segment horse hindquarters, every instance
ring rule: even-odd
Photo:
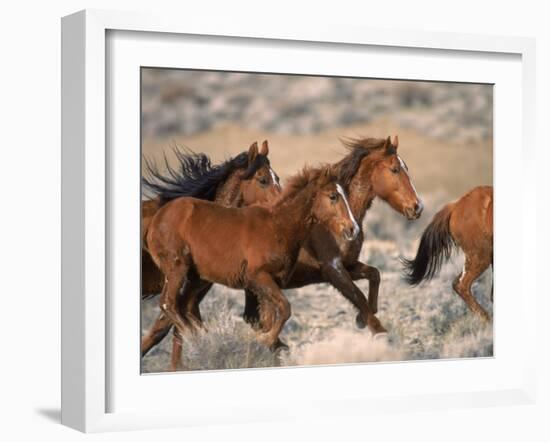
[[[473,282],[479,278],[489,267],[492,263],[493,252],[492,243],[492,227],[490,232],[487,231],[486,217],[482,210],[477,210],[477,217],[468,217],[471,221],[467,223],[464,222],[465,217],[460,216],[463,212],[472,211],[470,207],[459,207],[460,211],[456,215],[451,218],[450,227],[453,238],[464,254],[465,260],[463,271],[457,276],[453,282],[453,289],[464,301],[472,312],[477,315],[484,321],[489,322],[490,316],[477,301],[471,290]],[[491,289],[491,301],[492,299],[492,287]]]

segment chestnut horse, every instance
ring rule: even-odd
[[[174,150],[179,164],[179,169],[172,168],[165,159],[167,172],[163,175],[151,162],[145,161],[146,175],[143,179],[144,188],[158,196],[153,199],[142,202],[142,300],[157,295],[162,291],[165,279],[160,270],[154,263],[148,251],[144,240],[150,221],[162,205],[177,197],[188,196],[213,201],[225,207],[240,207],[260,202],[266,202],[272,200],[280,194],[281,190],[278,177],[271,167],[268,157],[269,149],[267,140],[262,143],[260,152],[256,142],[251,145],[248,152],[244,152],[218,165],[212,166],[210,158],[206,155],[187,151]],[[163,339],[170,329],[156,325],[142,338],[142,356]]]
[[[465,254],[464,268],[461,274],[456,277],[452,285],[455,292],[464,300],[471,311],[478,315],[485,321],[490,321],[490,316],[476,300],[471,291],[472,283],[493,263],[493,186],[480,186],[471,190],[455,202],[448,204],[436,214],[423,233],[415,258],[411,260],[403,260],[408,284],[417,285],[424,280],[429,280],[436,276],[445,260],[449,259],[455,246],[459,247]],[[491,288],[491,302],[493,299],[493,292]]]
[[[147,234],[147,243],[153,259],[166,276],[160,303],[163,314],[173,323],[180,334],[201,324],[201,318],[196,316],[196,290],[187,290],[188,286],[200,287],[205,283],[219,283],[232,288],[244,288],[250,290],[258,299],[269,320],[264,321],[265,326],[259,334],[259,340],[275,351],[282,344],[277,337],[291,313],[290,305],[280,288],[286,284],[297,259],[301,247],[315,226],[321,226],[337,240],[354,241],[360,230],[350,210],[344,191],[329,170],[311,170],[305,167],[302,172],[292,178],[280,197],[272,206],[257,205],[241,208],[226,208],[210,202],[191,198],[178,198],[160,208],[151,221]],[[172,360],[173,369],[177,367],[178,358]],[[187,289],[177,298],[184,284]]]
[[[386,202],[395,210],[411,220],[419,218],[423,209],[423,205],[411,181],[407,166],[397,152],[399,141],[396,135],[393,141],[388,137],[384,139],[368,138],[343,140],[344,145],[350,152],[340,161],[330,166],[332,173],[338,176],[341,183],[349,197],[351,211],[361,227],[367,211],[376,197]],[[323,226],[315,226],[300,253],[297,265],[290,280],[285,284],[284,288],[297,288],[312,284],[327,282],[333,285],[357,310],[356,324],[360,329],[367,325],[373,334],[382,333],[386,331],[375,316],[380,282],[380,273],[377,268],[364,264],[358,260],[364,240],[362,229],[355,240],[345,242],[330,236]],[[244,317],[246,321],[253,324],[259,322],[258,303],[252,293],[247,293]],[[369,283],[368,301],[353,281],[367,279]]]

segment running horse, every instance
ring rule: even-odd
[[[449,259],[455,247],[459,247],[464,252],[465,260],[463,271],[454,280],[452,286],[454,290],[465,302],[470,310],[486,322],[490,321],[490,316],[477,301],[471,291],[472,284],[488,267],[493,265],[493,186],[480,186],[471,190],[455,202],[447,204],[438,212],[422,234],[415,258],[411,260],[404,259],[405,277],[408,283],[412,285],[418,285],[424,280],[429,280],[436,276],[445,260]],[[491,288],[491,301],[493,301],[493,288]]]
[[[349,153],[340,161],[330,166],[333,173],[337,175],[349,198],[350,209],[361,227],[365,217],[375,198],[379,198],[410,220],[418,219],[422,213],[423,205],[412,183],[407,166],[398,153],[399,140],[396,135],[392,141],[389,136],[385,138],[376,138],[346,139],[342,140]],[[318,225],[314,227],[310,236],[301,250],[296,267],[290,279],[283,288],[299,288],[310,284],[330,283],[357,309],[356,324],[360,329],[367,326],[374,335],[387,332],[375,315],[379,309],[377,304],[380,281],[380,271],[358,260],[364,240],[364,234],[362,229],[353,241],[345,241],[332,237],[323,226]],[[244,319],[251,324],[260,324],[258,302],[252,293],[247,292]],[[354,282],[363,279],[369,280],[368,301]]]
[[[240,207],[273,200],[280,194],[281,190],[278,177],[271,167],[268,157],[269,149],[267,140],[262,143],[261,151],[255,141],[248,150],[218,165],[212,165],[210,158],[202,153],[198,154],[191,151],[174,150],[179,168],[171,167],[165,157],[166,172],[161,173],[155,165],[145,159],[145,175],[142,183],[148,191],[157,195],[154,199],[142,201],[142,299],[153,297],[161,292],[164,284],[165,277],[153,261],[147,248],[145,238],[150,222],[157,211],[168,202],[179,197],[188,196],[211,201],[226,207]],[[171,327],[162,327],[164,315],[161,314],[154,325],[142,339],[141,348],[142,356],[165,337]]]
[[[175,199],[159,209],[149,224],[146,239],[153,260],[167,278],[160,299],[162,313],[174,325],[179,335],[201,326],[202,320],[197,308],[197,295],[205,285],[209,289],[213,282],[237,289],[247,289],[257,297],[263,313],[264,328],[258,333],[258,340],[273,350],[284,344],[278,338],[283,326],[291,314],[291,307],[280,287],[285,286],[293,270],[301,248],[313,229],[319,226],[336,241],[353,242],[361,231],[350,210],[344,190],[329,169],[306,169],[290,179],[280,197],[271,205],[256,205],[240,208],[227,208],[211,202],[187,197]],[[172,358],[172,368],[176,370],[179,360],[179,352]]]

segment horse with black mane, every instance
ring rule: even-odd
[[[241,207],[260,202],[265,202],[275,199],[281,192],[278,176],[271,167],[268,156],[269,149],[267,140],[262,143],[261,151],[256,142],[246,151],[217,165],[212,165],[211,159],[205,153],[196,153],[189,150],[174,150],[179,168],[172,167],[165,158],[165,166],[166,172],[162,173],[154,163],[145,159],[145,175],[142,180],[144,186],[147,191],[156,195],[154,199],[142,202],[142,300],[160,294],[164,285],[165,277],[152,260],[146,244],[145,237],[152,218],[161,207],[170,201],[185,196],[212,201],[224,207]],[[171,323],[166,323],[165,316],[161,314],[151,329],[142,339],[142,355],[144,355],[170,331]]]

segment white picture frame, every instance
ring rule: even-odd
[[[390,412],[415,409],[433,409],[532,403],[535,395],[535,279],[529,261],[536,255],[535,222],[536,193],[525,190],[535,188],[532,170],[536,158],[533,122],[535,99],[535,40],[524,38],[350,28],[343,26],[322,26],[292,27],[279,24],[222,24],[198,20],[182,22],[179,18],[133,13],[87,10],[63,18],[62,25],[62,423],[85,432],[195,425],[369,413],[382,410]],[[274,379],[275,391],[279,382],[292,382],[296,378],[309,396],[302,401],[297,398],[285,402],[282,396],[270,406],[258,407],[257,401],[235,394],[220,399],[219,403],[209,401],[210,412],[201,403],[193,408],[166,406],[149,410],[113,409],[109,396],[114,387],[110,372],[114,356],[109,341],[113,318],[108,297],[111,234],[116,230],[109,229],[113,214],[112,180],[118,169],[107,144],[113,135],[107,131],[106,122],[111,118],[108,97],[110,76],[106,75],[109,56],[116,57],[118,52],[109,51],[108,32],[137,33],[145,39],[152,36],[215,36],[219,39],[240,39],[252,42],[283,42],[287,45],[330,45],[334,52],[348,48],[373,47],[380,51],[400,48],[404,51],[427,50],[435,58],[451,53],[467,53],[481,60],[491,54],[502,54],[519,60],[521,82],[519,95],[521,119],[517,121],[522,163],[523,183],[513,195],[521,206],[513,220],[520,229],[513,253],[522,261],[515,287],[520,293],[518,316],[531,319],[522,325],[522,349],[507,380],[482,387],[482,381],[470,388],[465,384],[455,391],[445,391],[445,379],[432,379],[435,386],[424,394],[414,390],[370,394],[361,389],[352,395],[329,390],[326,394],[315,392],[315,383],[334,375],[337,369],[323,367],[310,369],[305,375],[302,369],[244,370],[230,374],[218,373],[193,374],[192,383],[199,385],[203,382],[215,383],[220,388],[229,382],[236,388],[246,382],[264,382],[267,376]],[[356,365],[345,369],[351,378],[365,372],[392,372],[397,376],[413,376],[420,380],[427,370],[437,377],[438,370],[427,364],[406,362],[401,364]],[[143,389],[174,388],[184,375],[160,375]],[[480,361],[462,361],[445,366],[446,372],[475,374]],[[494,322],[504,331],[494,333],[497,340],[505,336],[507,311],[503,308]],[[499,142],[495,140],[495,180],[499,182]],[[496,241],[495,260],[507,253]],[[499,288],[497,271],[495,275],[495,293],[507,290],[503,285]],[[498,221],[499,185],[496,186],[496,225]],[[489,373],[496,363],[489,361],[484,369]],[[138,363],[132,376],[140,376]],[[507,362],[497,367],[506,371]],[[507,117],[496,112],[495,119]],[[141,388],[136,384],[128,384],[129,388]],[[499,362],[498,350],[494,359]]]

